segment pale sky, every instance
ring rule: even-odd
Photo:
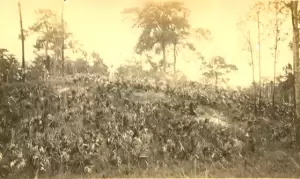
[[[64,7],[64,16],[69,28],[70,32],[74,33],[75,37],[83,45],[85,49],[91,52],[95,50],[103,57],[106,63],[116,65],[124,63],[125,59],[130,59],[133,55],[133,48],[139,35],[139,31],[131,28],[131,20],[123,21],[124,17],[120,12],[125,8],[136,6],[141,0],[68,0]],[[252,77],[251,68],[248,64],[249,54],[241,51],[243,42],[239,31],[236,26],[236,22],[245,15],[249,8],[251,0],[185,0],[186,7],[191,10],[190,24],[194,27],[199,27],[208,28],[212,33],[213,39],[210,43],[204,41],[198,44],[197,49],[208,59],[213,56],[223,56],[230,63],[236,64],[239,70],[232,78],[230,84],[235,85],[247,85],[251,83]],[[20,31],[17,0],[0,0],[0,48],[6,48],[20,59],[21,56],[21,44],[18,35]],[[36,18],[35,10],[42,8],[47,8],[59,13],[61,12],[63,0],[20,0],[22,11],[24,29],[33,24]],[[270,55],[269,44],[262,44],[262,76],[272,76],[273,72],[273,60]],[[277,71],[281,71],[283,65],[292,61],[292,55],[286,46],[287,42],[284,42],[280,48]],[[189,77],[199,76],[198,70],[193,63],[189,64],[181,62],[178,68],[186,72]],[[35,40],[33,37],[26,39],[25,49],[26,60],[30,60],[34,58],[33,50],[32,46]],[[193,56],[186,52],[179,56],[179,58],[192,58]],[[253,34],[257,33],[257,28],[252,28]]]

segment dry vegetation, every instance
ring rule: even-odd
[[[123,177],[227,177],[295,177],[300,175],[299,170],[300,157],[292,147],[291,124],[292,110],[287,106],[281,106],[276,109],[276,119],[273,118],[274,114],[270,113],[271,105],[266,100],[262,105],[264,113],[256,117],[252,113],[254,107],[253,101],[246,92],[240,91],[217,90],[208,86],[183,82],[174,84],[166,83],[159,85],[152,84],[145,79],[141,80],[110,80],[94,76],[82,75],[61,80],[3,85],[0,90],[1,99],[0,124],[1,153],[0,172],[3,178],[55,176],[59,174],[63,178],[70,178],[74,175],[78,176]]]

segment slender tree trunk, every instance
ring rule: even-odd
[[[174,62],[173,66],[174,74],[176,74],[176,66],[177,58],[176,49],[177,45],[175,41],[173,45],[173,50]]]
[[[49,44],[48,40],[46,40],[45,49],[45,59],[48,64],[47,59],[48,61],[48,57],[49,59],[50,60],[50,57],[49,58],[48,56],[48,44]],[[47,70],[49,74],[50,76],[52,72],[52,69],[51,62],[49,61],[49,69],[47,69]]]
[[[274,63],[274,69],[273,76],[272,91],[272,102],[273,110],[275,110],[275,101],[276,87],[275,89],[276,85],[276,61],[277,57],[276,53],[277,53],[276,51],[278,50],[275,50]]]
[[[258,10],[257,15],[257,20],[258,36],[258,50],[259,66],[259,112],[261,109],[261,95],[262,91],[260,90],[262,90],[261,83],[261,45],[260,32],[261,34],[260,29],[260,13]]]
[[[276,2],[275,6],[276,10],[275,19],[276,17],[275,30],[275,39],[274,56],[274,67],[273,78],[272,95],[272,102],[273,110],[275,110],[275,95],[276,91],[275,87],[276,83],[276,69],[277,57],[278,41],[279,32],[278,15],[278,5]]]
[[[9,83],[9,77],[8,79],[9,74],[9,70],[7,69],[6,68],[5,81],[7,83]]]
[[[256,88],[255,75],[255,69],[254,62],[253,51],[252,44],[250,40],[250,32],[249,35],[249,48],[251,57],[252,69],[252,78],[254,90],[254,112],[256,116],[257,112],[257,107],[256,103],[257,99],[257,92]]]
[[[293,61],[294,81],[294,96],[293,94],[294,101],[294,123],[295,129],[294,127],[296,138],[296,146],[300,148],[300,125],[298,117],[299,117],[300,113],[300,88],[299,59],[299,36],[298,17],[298,1],[291,1],[290,7],[291,9],[292,18],[293,34]]]
[[[21,6],[19,1],[18,3],[19,13],[20,21],[20,25],[21,37],[22,53],[22,80],[24,83],[26,79],[25,64],[25,59],[24,40],[25,40],[23,28],[22,17],[21,10]]]
[[[254,113],[257,114],[257,104],[256,106],[257,98],[257,92],[256,88],[255,75],[255,71],[254,62],[253,55],[251,52],[252,66],[252,76],[253,80],[254,94]]]
[[[64,52],[64,43],[65,39],[64,34],[64,15],[63,17],[64,13],[64,3],[63,1],[62,8],[61,20],[62,26],[62,45],[61,50],[62,66],[62,76],[64,76],[65,72],[64,74],[65,69],[65,65]]]
[[[257,87],[255,79],[255,66],[253,52],[253,46],[251,40],[251,36],[250,31],[248,31],[248,35],[245,34],[244,36],[246,41],[247,41],[249,49],[247,50],[250,52],[250,56],[252,68],[252,73],[253,89],[254,87],[253,92],[253,93],[254,101],[253,99],[254,109],[254,113],[256,116],[257,112]]]

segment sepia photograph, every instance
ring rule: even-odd
[[[295,0],[91,0],[0,0],[0,179],[26,179],[141,178],[300,178],[300,31],[300,3]]]

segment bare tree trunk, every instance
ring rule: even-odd
[[[275,98],[276,90],[275,92],[276,88],[275,89],[276,81],[276,61],[277,57],[276,53],[278,52],[275,52],[274,63],[274,71],[273,76],[272,91],[272,102],[273,110],[275,110]]]
[[[24,83],[26,79],[25,64],[25,57],[24,42],[25,38],[24,36],[23,25],[22,20],[21,7],[20,2],[18,2],[19,13],[20,21],[20,26],[21,36],[22,52],[22,80]]]
[[[295,129],[294,127],[296,138],[296,146],[300,148],[300,124],[298,118],[300,114],[300,88],[299,59],[299,36],[298,17],[298,1],[291,1],[290,6],[292,16],[293,36],[293,61],[294,81],[294,96],[293,94],[294,102],[294,123]]]
[[[254,60],[253,53],[252,44],[250,43],[250,39],[249,40],[249,47],[251,56],[252,70],[253,85],[254,89],[254,112],[256,116],[257,112],[257,106],[256,104],[257,98],[256,94],[257,96],[256,91],[257,91],[256,88],[255,75],[255,71]],[[249,37],[250,38],[250,34]]]
[[[275,16],[276,20],[275,25],[275,39],[274,56],[274,69],[273,76],[272,97],[272,102],[273,110],[275,110],[275,95],[276,91],[275,87],[276,83],[276,69],[277,57],[278,41],[279,32],[278,15],[279,11],[278,9],[278,5],[276,2],[275,4],[276,11]]]
[[[9,70],[7,69],[6,68],[5,74],[4,78],[5,76],[5,82],[8,83],[9,83],[9,77],[8,79],[9,74]]]
[[[259,58],[258,56],[259,60],[259,112],[261,109],[261,89],[262,91],[261,87],[262,89],[261,84],[261,45],[260,32],[261,34],[260,29],[260,13],[258,10],[257,15],[257,23],[258,27],[257,25],[258,29],[258,47],[259,53],[258,51]]]
[[[49,59],[50,61],[50,57],[48,55],[48,44],[49,44],[48,40],[46,40],[45,51],[45,60],[47,64]],[[49,69],[45,69],[47,70],[49,75],[51,75],[52,71],[52,66],[50,64],[52,63],[48,64],[49,65]]]
[[[63,1],[62,8],[61,20],[62,26],[62,45],[61,50],[62,66],[62,76],[64,76],[65,72],[64,74],[65,69],[65,65],[64,54],[64,39],[65,41],[64,37],[65,39],[64,34],[64,17],[63,19],[64,11],[64,3]]]
[[[244,37],[248,45],[248,50],[250,53],[251,62],[252,68],[252,77],[254,92],[253,90],[254,101],[253,99],[254,108],[254,112],[256,116],[257,112],[257,104],[256,106],[257,100],[257,88],[255,80],[255,66],[253,52],[253,46],[251,40],[251,36],[250,31],[248,31],[248,35],[244,34]]]
[[[173,45],[173,50],[174,62],[173,66],[174,74],[176,74],[176,64],[177,60],[176,47],[177,45],[175,41]]]

